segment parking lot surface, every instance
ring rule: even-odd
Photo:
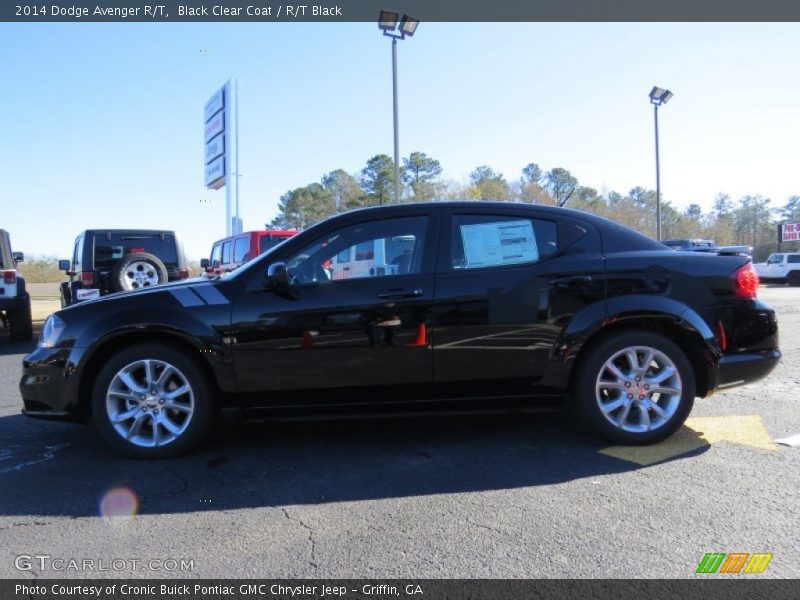
[[[800,376],[800,288],[763,287],[759,296],[778,310],[784,360],[767,380],[697,401],[688,426],[664,444],[638,449],[611,447],[563,416],[487,416],[243,425],[219,434],[196,451],[180,458],[154,462],[123,459],[111,452],[90,429],[74,425],[31,420],[20,415],[19,382],[22,358],[32,344],[14,344],[0,334],[0,577],[190,576],[195,577],[475,577],[498,578],[545,577],[693,577],[706,552],[762,552],[774,554],[762,577],[797,577],[800,561],[800,494],[800,448],[773,443],[800,432],[797,390]],[[49,555],[45,569],[35,559],[29,571],[18,556]],[[124,561],[124,568],[97,571],[100,559]],[[52,559],[65,559],[62,570],[53,570]],[[81,563],[77,569],[68,568],[70,558]]]

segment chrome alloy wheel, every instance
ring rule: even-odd
[[[163,446],[179,438],[190,424],[195,408],[194,393],[185,375],[173,365],[163,361],[152,359],[143,359],[130,363],[118,371],[113,378],[106,393],[106,408],[109,421],[116,432],[130,443],[142,447],[154,447]]]
[[[646,346],[633,346],[618,351],[605,362],[596,379],[596,399],[603,416],[616,427],[628,432],[643,433],[660,428],[672,418],[680,405],[682,393],[682,383],[679,372],[673,361],[662,351]]]
[[[155,267],[146,261],[136,261],[129,264],[125,270],[125,286],[129,289],[140,289],[146,287],[151,287],[158,284],[158,276]]]

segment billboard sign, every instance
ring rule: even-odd
[[[781,241],[783,242],[800,241],[800,223],[787,223],[782,225],[781,231],[782,229]]]
[[[207,165],[213,160],[225,154],[225,135],[219,135],[207,143],[205,147],[205,164]]]
[[[208,101],[205,106],[205,121],[208,122],[211,118],[213,116],[225,108],[224,97],[224,88],[220,88]]]
[[[227,109],[228,83],[212,95],[205,105],[204,112],[204,141],[205,145],[204,160],[204,180],[207,188],[217,190],[226,184],[228,152],[226,152],[226,143],[229,137],[225,131],[225,124]]]
[[[204,142],[208,142],[218,135],[224,132],[224,118],[225,116],[224,112],[220,112],[209,120],[204,127]]]
[[[214,189],[216,190],[225,185],[225,157],[221,156],[213,161],[205,167],[205,184],[207,188]]]

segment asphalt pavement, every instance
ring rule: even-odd
[[[115,456],[90,428],[28,419],[20,415],[19,382],[22,358],[32,344],[14,344],[0,333],[0,577],[326,577],[414,578],[465,577],[506,578],[541,577],[710,577],[694,574],[706,552],[772,553],[765,573],[738,577],[796,577],[800,571],[800,449],[773,443],[800,432],[797,390],[800,379],[800,288],[766,287],[759,295],[778,309],[784,360],[767,380],[697,401],[688,426],[670,441],[650,449],[614,448],[561,416],[449,417],[243,425],[219,434],[189,455],[165,461],[136,461]]]

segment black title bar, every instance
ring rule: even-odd
[[[608,22],[666,21],[703,22],[800,21],[800,2],[796,0],[622,0],[380,0],[338,0],[288,4],[277,0],[206,0],[177,2],[161,0],[56,0],[24,2],[19,0],[4,0],[0,5],[0,21],[17,22],[288,22],[297,21],[342,22],[376,21],[381,8],[406,13],[423,22],[562,22],[583,21]]]
[[[4,600],[285,600],[529,600],[537,599],[652,600],[687,598],[769,600],[795,600],[798,581],[754,579],[736,576],[726,579],[717,578],[702,580],[400,580],[396,579],[378,580],[255,580],[55,579],[0,580],[0,597]]]

